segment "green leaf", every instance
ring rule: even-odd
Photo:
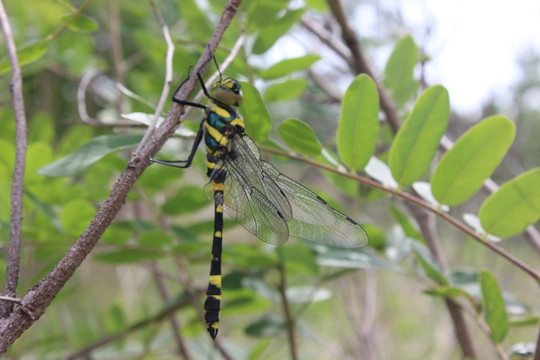
[[[65,23],[71,21],[68,26],[70,30],[83,33],[91,33],[96,32],[99,28],[98,23],[93,19],[82,14],[75,14],[73,15],[68,15],[64,16],[61,20]],[[73,21],[70,20],[74,17]]]
[[[307,156],[316,156],[321,153],[322,147],[311,128],[306,124],[300,120],[296,119],[288,119],[279,126],[278,131],[279,135],[284,142],[293,150]]]
[[[348,88],[345,94],[342,102],[340,119],[337,132],[337,148],[340,156],[344,163],[350,168],[352,172],[365,167],[374,151],[378,133],[378,123],[379,99],[376,86],[371,78],[365,74],[361,74],[354,80]]]
[[[64,230],[71,236],[78,236],[86,229],[96,212],[95,208],[89,201],[81,199],[77,199],[67,203],[63,206],[59,218]]]
[[[417,261],[418,261],[428,277],[437,283],[443,285],[448,285],[448,281],[444,275],[442,270],[433,258],[428,250],[424,245],[420,243],[415,241],[411,241],[411,246],[416,256]]]
[[[278,14],[286,7],[289,0],[271,0],[267,1],[263,0],[247,3],[249,7],[247,11],[246,22],[246,31],[248,34],[259,30],[269,25],[278,18]]]
[[[44,40],[39,42],[28,45],[18,49],[17,54],[20,68],[38,60],[45,55],[48,49],[49,42]],[[0,61],[0,75],[4,74],[11,70],[11,65],[8,58],[6,57]]]
[[[105,156],[110,153],[131,147],[138,144],[142,138],[142,135],[104,135],[93,139],[78,148],[70,154],[62,158],[39,169],[37,173],[41,175],[62,177],[60,176],[70,176],[75,175],[83,171]]]
[[[253,54],[262,54],[275,44],[274,43],[286,33],[288,32],[291,27],[299,21],[305,9],[288,10],[285,15],[280,18],[275,20],[265,27],[261,29],[254,43],[252,50]]]
[[[257,142],[264,142],[267,138],[271,129],[271,118],[259,92],[254,86],[246,82],[241,82],[244,99],[242,106],[240,108],[240,112],[244,117],[246,133]]]
[[[296,99],[304,92],[308,85],[307,79],[293,79],[289,80],[279,83],[274,84],[268,87],[264,94],[264,100],[267,102],[273,102],[288,101]]]
[[[406,236],[413,239],[417,240],[423,243],[424,241],[423,237],[414,226],[403,212],[396,207],[393,203],[390,203],[390,211],[393,216],[397,221],[403,230]]]
[[[419,52],[413,39],[411,36],[405,36],[399,40],[386,65],[384,83],[391,92],[392,96],[398,107],[402,107],[416,92],[418,88],[418,82],[413,77],[413,71],[415,66],[419,60]]]
[[[159,253],[140,250],[138,249],[123,249],[121,250],[113,251],[96,254],[94,257],[95,260],[107,263],[111,263],[115,264],[120,263],[128,263],[148,261],[155,260],[159,258],[163,257],[163,255]]]
[[[245,330],[246,335],[254,337],[275,337],[281,335],[285,330],[285,325],[282,320],[270,319],[262,319],[255,322],[248,326]]]
[[[142,246],[154,248],[161,248],[172,243],[172,236],[160,230],[154,230],[145,232],[138,237],[137,242]]]
[[[482,205],[479,211],[479,216],[482,226],[486,232],[505,238],[515,235],[522,232],[530,225],[536,222],[540,217],[540,168],[535,168],[524,173],[501,186],[499,190],[488,197]]]
[[[259,76],[264,79],[272,79],[282,77],[287,75],[293,72],[304,70],[309,68],[313,64],[318,61],[321,57],[318,55],[309,54],[304,56],[290,59],[286,59],[281,61],[276,64],[265,70],[260,72]]]
[[[287,246],[279,246],[276,250],[283,262],[286,262],[286,269],[287,273],[296,276],[303,273],[311,277],[316,276],[319,270],[319,268],[316,261],[314,252],[309,248],[300,243],[290,244]]]
[[[468,130],[442,158],[436,168],[431,180],[433,194],[438,201],[452,206],[461,204],[470,198],[479,190],[486,179],[490,176],[501,161],[512,143],[515,135],[515,126],[513,122],[504,116],[496,115],[487,118]]]
[[[167,214],[178,215],[180,214],[191,213],[208,205],[209,201],[206,197],[202,188],[198,186],[186,186],[179,189],[177,195],[167,200],[162,207],[163,212]]]
[[[504,339],[508,330],[508,321],[503,297],[496,278],[489,271],[482,271],[479,278],[481,288],[483,308],[485,315],[485,320],[491,331],[491,338],[497,343],[501,343]]]
[[[423,176],[429,168],[448,123],[449,115],[449,101],[447,89],[439,85],[428,88],[419,98],[412,111],[397,134],[390,150],[389,163],[393,176],[401,186],[411,184]]]

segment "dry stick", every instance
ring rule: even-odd
[[[12,35],[10,24],[2,1],[0,0],[0,21],[4,35],[8,55],[12,71],[10,87],[14,112],[16,136],[15,143],[15,158],[11,196],[10,233],[10,238],[6,268],[6,278],[3,290],[3,295],[10,297],[16,297],[16,290],[19,276],[20,260],[21,235],[23,212],[23,196],[24,184],[25,162],[27,146],[27,131],[23,96],[22,93],[22,78],[18,60],[16,47]],[[13,302],[2,302],[0,305],[0,318],[6,318],[13,310]]]
[[[114,186],[108,198],[98,211],[90,224],[66,255],[53,269],[30,290],[22,300],[23,304],[35,315],[36,319],[42,316],[48,306],[67,281],[94,247],[103,233],[111,223],[125,201],[129,191],[139,177],[150,163],[149,158],[155,155],[159,149],[174,132],[180,121],[184,108],[179,104],[173,103],[164,122],[155,132],[146,146],[132,158]],[[18,307],[9,317],[0,321],[0,355],[6,352],[9,346],[27,329],[35,322]],[[213,33],[207,49],[199,60],[198,65],[199,67],[211,56],[210,52],[214,51],[235,14],[242,0],[228,0],[221,18]],[[177,96],[181,99],[187,99],[196,86],[197,80],[196,76],[192,74]]]

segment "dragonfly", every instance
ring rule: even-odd
[[[211,56],[203,65],[204,66],[213,58],[220,76],[208,92],[200,71],[196,73],[204,93],[211,103],[211,107],[196,102],[175,98],[183,83],[174,92],[172,101],[179,104],[203,109],[205,114],[202,120],[190,152],[186,160],[169,160],[149,159],[153,162],[179,168],[189,168],[199,145],[203,139],[206,149],[207,175],[210,181],[204,186],[204,191],[209,200],[214,203],[214,227],[210,276],[204,307],[204,317],[210,337],[215,340],[219,329],[219,315],[221,307],[222,281],[221,263],[223,240],[223,215],[224,211],[252,234],[268,244],[277,245],[284,244],[291,236],[335,247],[352,248],[364,246],[368,241],[368,235],[358,223],[330,206],[326,201],[307,188],[278,171],[274,166],[262,159],[258,147],[245,132],[243,119],[237,111],[243,100],[240,81],[230,78],[223,78],[215,57]]]

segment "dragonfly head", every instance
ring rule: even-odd
[[[237,80],[229,78],[226,78],[216,81],[211,90],[211,95],[222,104],[236,107],[241,106],[243,98],[241,88],[241,84]]]

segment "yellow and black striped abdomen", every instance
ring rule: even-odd
[[[227,170],[222,160],[229,155],[230,143],[230,139],[234,134],[243,133],[244,129],[244,125],[243,120],[231,109],[229,110],[216,106],[207,112],[205,124],[205,144],[207,152],[207,173],[210,178],[213,189],[215,210],[214,213],[214,229],[210,277],[207,292],[207,297],[204,306],[205,313],[204,315],[208,331],[214,340],[219,330],[219,314],[221,306],[221,282],[222,278],[221,267],[221,260],[223,240],[222,236],[223,232],[224,183],[227,176]]]
[[[205,313],[204,315],[208,331],[214,340],[219,330],[219,315],[221,304],[221,281],[222,277],[221,270],[222,239],[223,227],[223,183],[219,182],[212,182],[214,189],[214,201],[215,205],[214,220],[214,229],[211,266],[208,288],[206,293],[207,297],[204,306]]]

